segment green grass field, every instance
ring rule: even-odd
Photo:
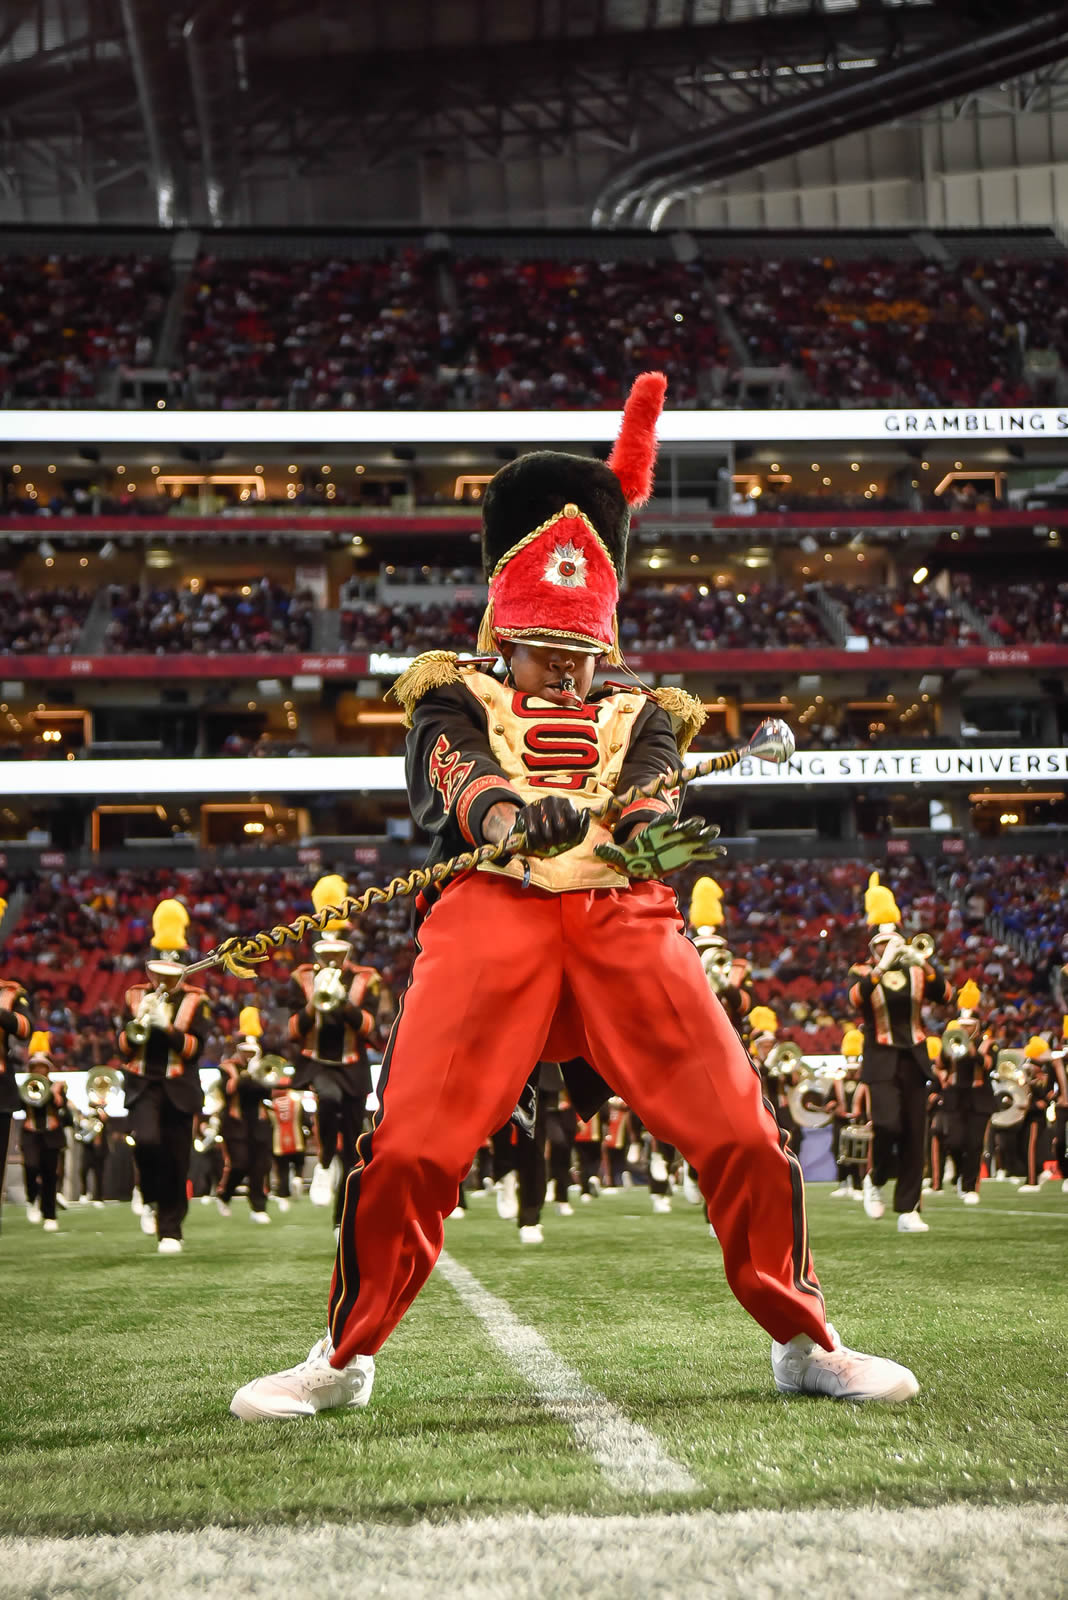
[[[734,1304],[700,1215],[677,1199],[672,1216],[652,1217],[644,1190],[604,1197],[565,1220],[547,1207],[545,1246],[522,1248],[486,1198],[474,1201],[465,1222],[447,1224],[447,1250],[697,1479],[697,1492],[649,1502],[615,1493],[565,1425],[549,1416],[450,1287],[436,1275],[380,1357],[372,1407],[286,1424],[241,1425],[227,1413],[232,1390],[248,1378],[299,1360],[322,1331],[333,1246],[328,1214],[301,1202],[269,1229],[254,1229],[240,1200],[230,1221],[194,1203],[182,1258],[158,1258],[125,1207],[71,1208],[54,1237],[26,1224],[21,1207],[6,1207],[0,1245],[2,1352],[0,1532],[44,1535],[301,1521],[404,1521],[512,1511],[624,1512],[686,1506],[721,1510],[928,1505],[952,1501],[1053,1502],[1068,1498],[1068,1437],[1063,1418],[1068,1362],[1068,1198],[1052,1183],[1035,1197],[989,1183],[981,1206],[968,1211],[950,1194],[928,1204],[929,1235],[905,1238],[819,1187],[809,1190],[813,1248],[831,1314],[846,1342],[911,1364],[923,1388],[906,1408],[859,1408],[778,1397],[771,1382],[767,1338]]]

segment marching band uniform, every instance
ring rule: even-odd
[[[32,1029],[28,997],[21,985],[9,980],[0,980],[0,1201],[2,1201],[6,1163],[13,1113],[23,1110],[23,1103],[19,1095],[15,1077],[15,1067],[11,1057],[11,1045],[14,1040],[25,1041],[29,1039]],[[0,916],[5,904],[0,901]]]
[[[93,1200],[95,1204],[102,1205],[104,1197],[104,1174],[109,1154],[108,1133],[110,1116],[104,1107],[96,1107],[90,1114],[101,1123],[99,1130],[79,1139],[80,1149],[80,1161],[79,1184],[82,1197]]]
[[[356,1162],[356,1146],[363,1124],[372,1083],[366,1045],[375,1028],[375,1016],[368,1006],[378,993],[379,977],[373,968],[354,964],[350,944],[341,932],[347,924],[334,918],[313,948],[317,962],[298,967],[293,974],[298,1005],[290,1017],[289,1033],[299,1050],[292,1082],[296,1090],[312,1086],[317,1097],[319,1157],[310,1192],[312,1204],[328,1205],[334,1190],[334,1222],[339,1225],[342,1204],[341,1185],[334,1182],[333,1161],[339,1155],[343,1178]],[[311,893],[316,911],[345,897],[348,888],[338,875],[321,878]],[[328,1009],[318,1002],[322,990],[315,986],[326,968],[335,967],[341,973],[343,999]]]
[[[260,1026],[257,1008],[247,1007],[241,1011],[240,1025],[243,1035],[235,1054],[220,1061],[225,1108],[222,1117],[222,1135],[226,1162],[217,1193],[221,1213],[229,1217],[231,1203],[241,1182],[247,1183],[251,1220],[268,1225],[267,1191],[272,1155],[272,1125],[266,1106],[272,1095],[270,1088],[254,1079],[247,1069],[259,1053],[257,1038]]]
[[[204,1104],[198,1066],[209,1022],[207,998],[203,989],[183,983],[183,968],[177,955],[186,948],[184,907],[174,901],[163,901],[153,915],[153,944],[164,958],[145,963],[151,982],[132,985],[125,994],[125,1021],[118,1038],[119,1053],[126,1064],[123,1071],[126,1103],[144,1204],[154,1214],[159,1253],[174,1254],[181,1252],[182,1223],[188,1209],[187,1188],[195,1117]],[[144,1042],[129,1039],[129,1023],[143,1014],[150,1023]],[[157,983],[166,987],[170,1023],[151,1003]]]
[[[932,1035],[927,1038],[926,1045],[933,1078],[929,1088],[927,1105],[928,1119],[928,1150],[927,1163],[930,1174],[928,1193],[940,1196],[942,1189],[947,1129],[944,1096],[947,1073],[942,1060],[942,1045],[940,1037]]]
[[[981,1022],[975,1011],[981,997],[977,985],[971,979],[960,990],[958,997],[959,1016],[943,1033],[941,1052],[943,1086],[941,1095],[945,1150],[953,1159],[965,1204],[979,1204],[979,1176],[987,1128],[995,1107],[995,1097],[991,1077],[993,1064],[986,1042],[980,1039]],[[952,1029],[965,1036],[969,1047],[965,1054],[954,1048],[950,1036]]]
[[[873,963],[852,969],[856,980],[850,991],[850,1002],[862,1017],[864,1040],[861,1081],[868,1085],[871,1098],[873,1134],[871,1171],[864,1180],[864,1206],[869,1217],[882,1217],[885,1207],[881,1191],[897,1167],[894,1202],[899,1232],[925,1232],[928,1228],[919,1215],[924,1162],[927,1092],[930,1076],[921,1011],[924,1002],[947,1003],[952,991],[943,973],[933,962],[904,966],[895,965],[905,945],[899,934],[900,913],[891,891],[880,884],[874,872],[864,900],[869,924],[878,928],[871,941]]]
[[[45,1232],[57,1231],[56,1211],[60,1160],[66,1148],[66,1130],[73,1125],[73,1114],[68,1103],[65,1084],[59,1081],[52,1084],[51,1097],[40,1105],[26,1105],[21,1139],[28,1217],[33,1223],[43,1219]],[[53,1070],[51,1060],[44,1052],[31,1051],[28,1062],[28,1071],[48,1074]],[[31,1046],[37,1039],[46,1040],[47,1034],[33,1035]]]
[[[546,1090],[545,1126],[548,1149],[548,1164],[547,1175],[554,1185],[555,1201],[559,1215],[569,1216],[574,1213],[569,1198],[573,1150],[578,1126],[578,1115],[565,1085],[556,1090]]]
[[[839,1187],[832,1192],[831,1198],[852,1198],[858,1201],[862,1199],[863,1167],[853,1160],[843,1161],[840,1152],[842,1132],[859,1121],[858,1092],[860,1088],[860,1074],[863,1049],[863,1035],[859,1029],[851,1028],[844,1034],[841,1047],[845,1063],[844,1076],[834,1080],[832,1112],[832,1153],[836,1166]]]
[[[305,1154],[304,1112],[301,1093],[284,1084],[273,1088],[268,1109],[272,1125],[272,1151],[276,1182],[276,1190],[280,1209],[287,1210],[291,1195],[291,1179],[294,1186],[302,1185]]]
[[[1027,1040],[1024,1051],[1029,1070],[1029,1105],[1023,1121],[1024,1141],[1027,1164],[1027,1183],[1020,1186],[1018,1193],[1037,1192],[1044,1162],[1047,1136],[1048,1107],[1056,1101],[1061,1087],[1060,1076],[1055,1070],[1051,1047],[1046,1040],[1036,1035]]]
[[[416,821],[433,837],[433,861],[489,840],[515,837],[519,857],[471,871],[421,899],[416,962],[387,1046],[378,1090],[381,1107],[346,1183],[338,1252],[330,1298],[328,1335],[299,1367],[255,1381],[235,1394],[231,1410],[245,1418],[308,1414],[328,1406],[366,1404],[373,1379],[373,1358],[431,1274],[462,1177],[484,1138],[506,1120],[537,1059],[584,1058],[661,1139],[677,1145],[698,1170],[734,1294],[775,1339],[772,1370],[780,1390],[906,1398],[918,1387],[905,1369],[844,1351],[828,1328],[808,1249],[800,1168],[783,1150],[751,1064],[710,987],[662,873],[712,855],[712,830],[676,823],[672,800],[637,800],[611,825],[589,819],[589,807],[631,785],[648,783],[680,762],[679,735],[666,706],[644,692],[590,691],[594,655],[614,652],[615,614],[629,510],[651,487],[654,429],[665,380],[650,374],[636,383],[609,463],[541,451],[518,459],[499,471],[484,496],[484,554],[491,590],[479,648],[502,648],[511,684],[441,651],[418,659],[395,687],[412,727],[406,755],[410,798]],[[701,709],[671,689],[679,727],[699,727]]]

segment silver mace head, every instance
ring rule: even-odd
[[[790,760],[795,753],[796,743],[792,730],[781,718],[770,718],[760,724],[743,750],[743,754],[776,764],[781,764]]]

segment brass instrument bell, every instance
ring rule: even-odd
[[[27,1107],[36,1108],[46,1104],[52,1097],[52,1086],[49,1078],[46,1074],[38,1073],[29,1073],[19,1087],[19,1097]]]

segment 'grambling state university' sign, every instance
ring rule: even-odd
[[[833,784],[854,788],[886,784],[933,786],[960,783],[975,784],[1068,781],[1068,748],[1018,749],[949,749],[930,748],[918,750],[851,750],[797,753],[791,761],[780,766],[746,757],[728,773],[697,780],[702,783],[792,787]]]

